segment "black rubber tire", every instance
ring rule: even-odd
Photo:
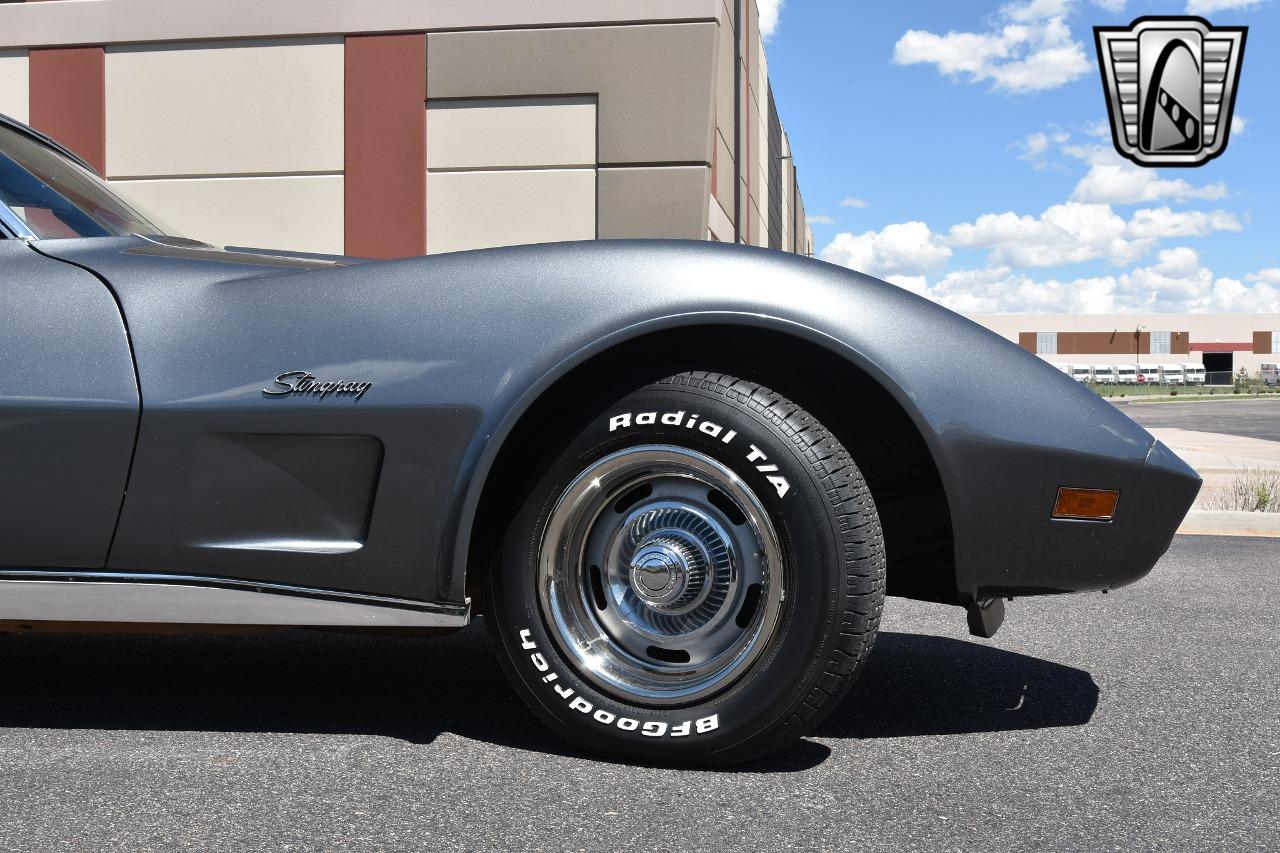
[[[878,516],[870,492],[848,452],[825,427],[799,406],[765,387],[721,374],[689,371],[640,388],[599,412],[550,457],[505,537],[499,563],[490,574],[488,618],[504,668],[521,697],[549,727],[575,744],[592,751],[662,763],[733,764],[771,753],[811,731],[841,701],[869,655],[877,632],[885,591],[885,555]],[[744,674],[720,693],[685,707],[647,707],[601,691],[579,675],[547,630],[535,587],[539,550],[548,517],[567,485],[594,461],[624,448],[646,444],[673,444],[709,455],[736,473],[759,496],[781,540],[788,581],[781,619],[768,647]],[[620,412],[679,412],[694,414],[739,433],[729,445],[698,430],[657,424],[623,426],[612,419]],[[784,495],[746,460],[752,444],[765,453],[789,484]],[[544,680],[548,671],[559,675],[553,685]]]

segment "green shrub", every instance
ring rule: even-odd
[[[1229,485],[1215,489],[1202,500],[1205,509],[1275,513],[1280,512],[1280,471],[1264,469],[1245,469],[1233,478]]]

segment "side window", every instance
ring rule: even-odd
[[[40,238],[50,238],[88,236],[107,236],[109,232],[42,181],[25,169],[4,151],[0,151],[0,199],[26,228]]]
[[[167,233],[112,192],[98,176],[52,148],[14,129],[0,126],[0,202],[9,209],[3,216],[15,218],[25,229],[41,239]]]
[[[1057,332],[1037,332],[1036,349],[1037,354],[1057,354]]]
[[[1167,331],[1153,331],[1151,334],[1151,354],[1167,354],[1171,353],[1171,332]]]

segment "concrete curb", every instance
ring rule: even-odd
[[[1231,511],[1191,510],[1176,533],[1183,535],[1204,535],[1261,537],[1280,538],[1280,513]]]

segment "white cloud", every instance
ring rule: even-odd
[[[1147,203],[1167,199],[1182,201],[1193,199],[1217,200],[1227,196],[1226,185],[1220,182],[1197,187],[1182,179],[1161,179],[1156,172],[1125,163],[1092,166],[1089,172],[1078,183],[1071,196],[1072,201],[1114,204]]]
[[[924,222],[914,221],[888,226],[880,231],[870,231],[860,234],[841,232],[822,250],[820,257],[824,260],[876,276],[918,276],[937,269],[949,259],[952,252],[940,235],[934,234]]]
[[[1135,238],[1203,237],[1215,231],[1241,231],[1243,227],[1234,214],[1224,210],[1208,211],[1174,211],[1165,206],[1160,208],[1138,210],[1132,216],[1126,229],[1126,235]]]
[[[1017,282],[1019,288],[1039,285],[1023,274],[1013,275],[1016,270],[1046,268],[1100,260],[1124,267],[1143,259],[1167,239],[1205,237],[1215,232],[1244,230],[1241,221],[1231,211],[1176,211],[1167,206],[1139,209],[1127,220],[1109,205],[1067,202],[1052,206],[1036,217],[1009,212],[984,214],[972,222],[955,224],[944,234],[935,232],[925,223],[916,220],[858,234],[842,231],[819,254],[824,260],[884,278],[920,294],[928,290],[926,275],[944,267],[956,248],[987,250],[986,269],[950,272],[930,294],[936,298],[974,283]],[[1247,280],[1280,285],[1280,269],[1259,271]],[[1047,298],[1061,302],[1064,297],[1051,286]],[[1096,310],[1072,302],[1065,310]],[[1031,297],[1022,293],[1018,301],[1025,304]]]
[[[1098,138],[1109,137],[1111,134],[1111,127],[1109,121],[1105,120],[1097,120],[1099,121],[1088,122],[1084,127],[1084,133],[1088,136]]]
[[[1230,126],[1230,135],[1239,136],[1245,132],[1248,122],[1246,118],[1238,114],[1233,114]]]
[[[1000,9],[1000,14],[1013,21],[1021,23],[1041,21],[1047,19],[1064,17],[1071,9],[1072,0],[1014,0],[1003,5]]]
[[[951,31],[943,35],[921,30],[908,30],[895,45],[893,61],[899,64],[934,64],[942,74],[972,83],[991,81],[994,90],[1012,93],[1026,93],[1058,88],[1089,73],[1093,67],[1080,42],[1073,39],[1064,18],[1071,7],[1070,0],[1024,0],[1005,4],[998,13],[998,28],[981,33]]]
[[[1126,4],[1126,0],[1092,0],[1093,5],[1097,6],[1107,11],[1118,14],[1124,10]]]
[[[1216,276],[1201,264],[1198,254],[1190,248],[1180,247],[1160,252],[1157,263],[1122,274],[1065,280],[1037,280],[1005,269],[961,270],[947,274],[935,286],[925,288],[924,295],[956,311],[971,313],[1183,313],[1238,312],[1251,313],[1280,311],[1280,286],[1263,281],[1249,286],[1238,280]]]
[[[806,222],[811,225],[831,225],[835,223],[835,220],[830,216],[822,214],[815,215],[810,215],[806,217]]]
[[[994,265],[1022,268],[1055,266],[1104,258],[1116,265],[1128,264],[1148,253],[1155,244],[1153,238],[1130,236],[1127,222],[1107,205],[1067,202],[1049,207],[1038,217],[1012,213],[984,214],[974,222],[955,225],[949,231],[949,242],[956,246],[990,249],[990,262]]]
[[[1048,164],[1045,156],[1051,148],[1051,144],[1062,145],[1070,139],[1070,134],[1055,126],[1051,126],[1049,132],[1037,131],[1029,134],[1012,146],[1021,151],[1017,158],[1031,163],[1037,170],[1046,168]]]
[[[1258,6],[1263,0],[1187,0],[1186,10],[1187,14],[1200,15],[1206,15],[1225,10],[1244,10]]]
[[[1249,281],[1280,285],[1280,268],[1267,268],[1246,275],[1245,279]]]
[[[1025,271],[1102,260],[1126,269],[1161,248],[1161,240],[1199,238],[1218,232],[1240,232],[1244,226],[1236,213],[1226,210],[1179,210],[1162,201],[1223,198],[1228,192],[1224,183],[1196,186],[1127,164],[1108,145],[1071,145],[1070,134],[1053,124],[1010,145],[1035,166],[1057,151],[1088,165],[1089,173],[1079,182],[1071,200],[1049,207],[1039,214],[989,213],[938,232],[919,220],[861,233],[840,233],[820,252],[823,259],[875,275],[961,312],[1139,312],[1280,311],[1280,267],[1256,271],[1239,280],[1216,275],[1202,264],[1196,250],[1184,245],[1160,250],[1154,262],[1119,273],[1080,278],[1062,277],[1036,278]],[[947,269],[957,250],[986,250],[985,266],[974,269]],[[1150,203],[1128,215],[1112,205]]]
[[[1120,204],[1148,203],[1169,199],[1179,201],[1194,199],[1214,200],[1224,198],[1228,192],[1225,184],[1220,182],[1195,187],[1183,178],[1170,179],[1161,177],[1158,171],[1137,166],[1125,160],[1108,147],[1063,145],[1062,152],[1090,163],[1090,171],[1077,183],[1070,200],[1087,203]]]
[[[1026,153],[1033,157],[1041,155],[1048,149],[1049,143],[1049,137],[1043,132],[1036,132],[1027,136],[1025,140]]]
[[[1023,153],[1019,155],[1019,159],[1031,161],[1039,160],[1049,149],[1049,136],[1043,132],[1037,131],[1026,136],[1019,145],[1023,149]]]
[[[994,267],[1039,268],[1104,259],[1118,266],[1127,265],[1147,255],[1161,239],[1205,236],[1216,231],[1240,231],[1243,227],[1235,215],[1227,211],[1174,211],[1167,207],[1137,210],[1127,222],[1108,205],[1067,202],[1048,208],[1038,217],[1010,212],[983,215],[973,222],[953,225],[947,234],[951,246],[990,249],[989,264]]]
[[[839,202],[840,206],[860,209],[864,209],[870,206],[869,202],[857,197],[847,197]]]
[[[1038,281],[1023,274],[1011,275],[1007,270],[963,270],[949,273],[934,287],[927,290],[924,295],[954,310],[966,313],[1107,313],[1114,310],[1113,290],[1117,279],[1111,276],[1061,281],[1054,279]]]
[[[763,37],[767,38],[773,35],[777,28],[782,8],[787,0],[757,0],[760,19],[760,29]]]

